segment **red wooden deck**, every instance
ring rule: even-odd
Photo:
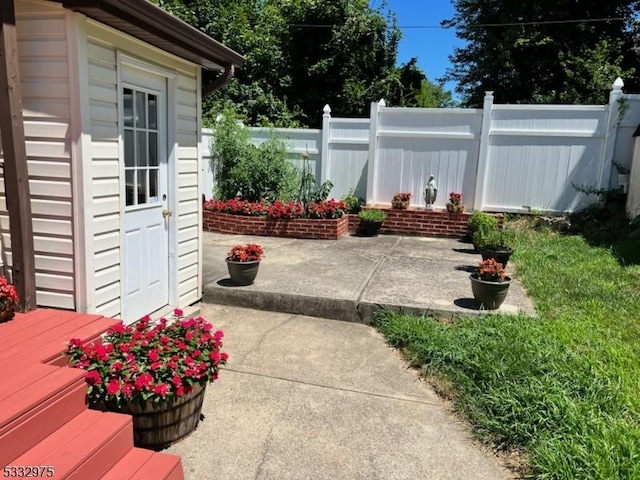
[[[66,367],[64,352],[70,338],[80,338],[86,341],[95,340],[117,321],[105,317],[58,310],[41,309],[25,314],[17,314],[13,320],[0,324],[0,467],[4,477],[22,477],[29,476],[60,479],[94,480],[103,479],[184,480],[180,457],[144,450],[133,447],[132,421],[128,415],[89,410],[86,405],[86,388],[83,371]],[[53,476],[36,472],[32,467],[52,467]]]

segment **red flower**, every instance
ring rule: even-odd
[[[150,374],[146,373],[143,373],[136,379],[135,384],[136,390],[142,391],[148,389],[149,385],[150,385],[153,378]]]
[[[169,392],[170,388],[168,385],[164,384],[161,384],[154,386],[154,390],[153,388],[154,393],[159,395],[163,398],[166,397],[167,393]]]
[[[109,383],[107,389],[107,393],[115,396],[120,390],[120,383],[117,379],[112,379]]]
[[[85,376],[85,381],[90,385],[98,385],[102,383],[102,379],[98,371],[92,370],[93,371],[88,371]]]
[[[264,252],[261,246],[257,244],[249,244],[245,245],[234,245],[227,255],[228,260],[233,261],[239,262],[260,261],[264,256]]]
[[[174,315],[177,317],[182,317],[184,314],[183,310],[176,308],[174,311]]]

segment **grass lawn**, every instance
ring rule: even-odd
[[[461,318],[452,323],[445,323],[429,318],[383,312],[377,319],[377,326],[392,345],[403,349],[412,363],[420,368],[443,389],[451,390],[457,409],[469,419],[479,437],[505,450],[516,449],[524,453],[528,476],[540,479],[640,479],[640,267],[636,261],[640,253],[640,243],[622,248],[593,246],[583,237],[522,229],[518,231],[513,260],[517,276],[533,298],[539,318],[505,315]],[[619,255],[620,250],[636,256],[631,262]]]

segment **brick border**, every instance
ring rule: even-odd
[[[348,233],[356,233],[360,222],[356,214],[348,214],[339,219],[272,219],[261,216],[255,217],[229,214],[203,210],[203,230],[218,233],[271,236],[294,238],[335,240]],[[459,238],[468,234],[468,221],[470,212],[452,214],[444,210],[427,211],[422,209],[410,208],[405,210],[381,207],[388,216],[380,229],[381,234],[416,236],[450,237]],[[504,214],[494,214],[498,220],[498,227],[503,228]]]
[[[203,210],[203,230],[211,232],[234,234],[269,236],[312,239],[335,240],[348,233],[349,222],[347,216],[337,219],[273,219],[262,216],[243,216]]]
[[[376,207],[385,212],[387,216],[379,233],[412,236],[454,237],[458,238],[466,236],[469,232],[468,227],[468,222],[471,212],[457,213],[450,213],[445,210],[428,210],[414,208],[402,209],[395,209],[387,207]],[[349,214],[349,232],[356,233],[359,223],[358,216]],[[499,228],[503,228],[504,214],[493,214],[497,218]],[[374,207],[363,207],[365,209]]]

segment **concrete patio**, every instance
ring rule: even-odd
[[[204,302],[358,322],[370,322],[375,311],[382,306],[444,317],[484,313],[472,296],[469,275],[481,259],[480,255],[473,252],[472,245],[454,239],[398,236],[384,236],[365,238],[350,235],[335,241],[295,239],[204,233]],[[265,253],[256,281],[252,286],[236,287],[229,280],[225,260],[226,254],[232,245],[249,242],[262,244]],[[498,312],[535,315],[534,307],[517,279],[511,285],[507,299]],[[510,263],[507,268],[508,275],[513,270]]]

